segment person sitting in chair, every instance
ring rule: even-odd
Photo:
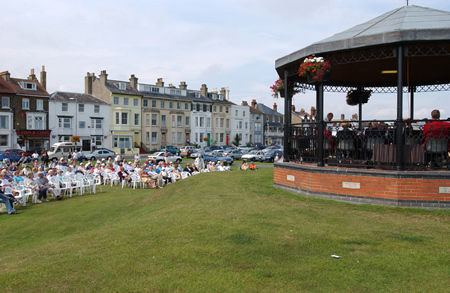
[[[439,121],[440,117],[440,111],[436,109],[431,112],[431,118],[432,118],[431,122],[426,123],[423,130],[424,143],[424,147],[426,144],[430,137],[437,138],[447,138],[447,142],[449,137],[450,129],[450,123],[448,122],[443,121]],[[448,151],[449,149],[447,145]]]

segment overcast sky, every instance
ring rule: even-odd
[[[367,0],[363,1],[337,0],[308,1],[300,0],[215,0],[107,1],[84,0],[70,1],[27,1],[2,1],[0,13],[0,71],[9,70],[13,77],[27,77],[31,67],[39,71],[42,65],[46,66],[48,92],[59,90],[83,92],[85,72],[95,72],[97,76],[101,70],[107,70],[110,79],[128,80],[131,73],[135,74],[142,83],[154,83],[158,77],[163,77],[165,82],[178,85],[180,81],[186,81],[189,88],[199,89],[202,83],[206,83],[209,89],[229,86],[231,99],[234,103],[254,99],[271,107],[275,101],[281,110],[284,100],[271,97],[269,86],[278,78],[273,65],[276,59],[391,10],[406,5],[406,0]],[[434,107],[440,109],[444,117],[450,116],[449,92],[416,94],[415,117],[426,118]],[[382,95],[376,94],[364,108],[364,118],[395,119],[395,95]],[[333,95],[325,94],[325,112],[333,111],[336,117],[343,112],[347,117],[357,112],[357,107],[346,106],[345,94]],[[410,0],[410,4],[450,11],[450,0]],[[309,109],[315,102],[314,92],[294,96],[294,103],[297,108]],[[409,104],[405,101],[405,111]]]

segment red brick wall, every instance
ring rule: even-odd
[[[445,201],[450,202],[450,194],[446,193],[439,193],[439,187],[450,187],[450,180],[446,179],[437,179],[420,177],[416,178],[400,178],[394,171],[390,177],[389,175],[383,176],[371,176],[367,173],[364,175],[350,174],[344,171],[339,173],[335,172],[312,172],[306,168],[303,169],[300,167],[294,170],[274,166],[274,183],[315,193],[319,193],[337,195],[347,195],[363,197],[398,200]],[[359,189],[343,188],[342,182],[352,182],[361,184]],[[291,175],[295,177],[294,181],[287,181],[287,175]]]

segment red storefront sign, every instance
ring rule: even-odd
[[[16,130],[17,135],[19,135],[27,137],[49,137],[51,132],[51,130]]]

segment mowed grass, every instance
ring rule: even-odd
[[[234,171],[198,175],[157,190],[134,190],[115,187],[105,189],[100,193],[23,208],[17,216],[0,215],[0,292],[277,292],[396,292],[448,292],[450,271],[449,244],[449,212],[347,204],[304,197],[273,188],[273,168],[262,168],[255,172]],[[331,258],[332,254],[341,255],[340,259]]]

